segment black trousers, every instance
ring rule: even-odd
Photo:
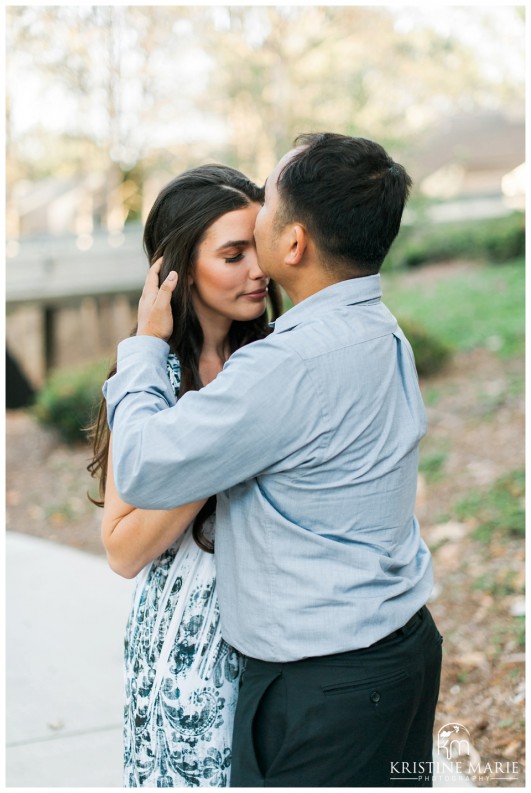
[[[235,717],[231,787],[351,787],[432,786],[432,754],[434,718],[439,689],[442,651],[442,639],[427,608],[423,607],[404,627],[368,648],[288,663],[271,663],[248,658]]]

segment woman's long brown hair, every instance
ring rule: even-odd
[[[200,243],[209,227],[222,215],[245,207],[254,202],[263,202],[263,188],[258,187],[237,170],[224,166],[212,164],[197,167],[178,176],[160,192],[147,218],[143,239],[144,247],[150,266],[162,255],[163,261],[160,276],[161,283],[172,269],[179,274],[178,284],[172,296],[173,331],[168,343],[180,362],[181,374],[179,397],[191,390],[198,390],[203,387],[199,373],[199,361],[204,339],[201,327],[193,306],[188,275],[192,273]],[[268,287],[268,310],[254,320],[232,322],[228,338],[230,353],[246,344],[266,337],[270,331],[268,321],[273,321],[281,314],[282,302],[279,287],[271,281]],[[93,457],[87,468],[93,478],[99,479],[99,499],[90,498],[97,506],[103,506],[104,500],[110,438],[105,400],[101,400],[96,422],[88,429],[93,448]],[[206,519],[216,511],[216,496],[212,495],[206,502],[194,520],[193,535],[195,541],[204,551],[213,552],[213,544],[204,536],[203,527]],[[109,372],[108,378],[116,372],[115,363]]]

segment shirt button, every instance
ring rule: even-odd
[[[381,697],[381,694],[377,691],[376,690],[371,692],[370,697],[370,701],[376,704],[380,701]]]

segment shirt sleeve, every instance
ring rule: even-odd
[[[306,447],[318,448],[325,431],[318,400],[308,392],[313,389],[301,357],[272,336],[246,346],[234,353],[214,381],[199,391],[188,392],[176,402],[165,369],[169,346],[160,340],[149,337],[132,337],[119,344],[117,373],[105,383],[104,388],[113,440],[114,473],[118,493],[125,502],[143,509],[168,509],[218,493],[256,476],[272,465],[284,462],[290,467],[290,458]]]

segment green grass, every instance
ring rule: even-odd
[[[525,513],[524,509],[525,481],[525,473],[523,469],[517,469],[498,479],[488,491],[473,491],[464,499],[456,505],[455,512],[459,520],[474,519],[479,523],[473,535],[476,539],[489,543],[494,534],[501,536],[523,537],[525,533]]]
[[[383,300],[398,318],[416,322],[441,342],[456,351],[465,351],[480,347],[490,349],[506,359],[522,354],[524,349],[525,309],[525,271],[523,258],[501,265],[483,265],[471,264],[469,272],[460,271],[453,276],[429,281],[429,265],[426,269],[428,277],[422,285],[411,285],[398,273],[383,274]]]
[[[444,467],[448,454],[443,451],[434,451],[429,453],[423,454],[421,453],[419,465],[419,471],[425,475],[428,482],[431,483],[442,480],[444,477]]]
[[[525,640],[526,634],[525,616],[519,616],[515,618],[516,620],[516,627],[517,625],[516,636],[517,641],[519,649],[524,649],[526,644]]]
[[[472,584],[472,589],[485,592],[495,597],[503,597],[519,593],[519,589],[515,586],[516,570],[504,570],[497,574],[490,572],[485,573],[474,580]]]

